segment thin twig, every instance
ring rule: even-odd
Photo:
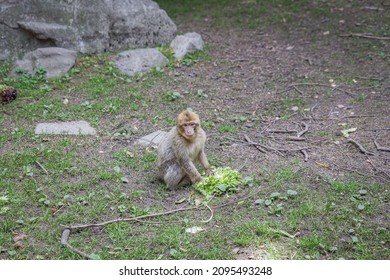
[[[292,87],[296,90],[296,91],[302,95],[304,95],[304,93],[295,86]]]
[[[311,106],[310,111],[312,114],[314,110],[318,105],[318,103],[317,103],[312,107]]]
[[[299,147],[295,148],[271,148],[278,151],[290,152],[293,151],[297,151],[306,150],[310,148],[308,147]]]
[[[46,174],[47,176],[48,174],[48,172],[44,167],[39,161],[35,161],[35,162]]]
[[[308,156],[309,158],[307,151],[305,150],[300,150],[301,152],[304,156],[304,161],[307,162],[308,160]]]
[[[169,211],[158,213],[145,215],[136,217],[128,218],[121,218],[93,224],[72,225],[64,228],[61,239],[61,244],[67,246],[70,250],[75,252],[81,256],[87,259],[94,259],[90,255],[70,245],[68,242],[71,232],[77,231],[83,229],[97,227],[102,227],[106,225],[118,222],[138,222],[142,219],[155,217],[177,213],[182,211],[186,211],[193,210],[200,208],[200,206],[196,206],[194,207],[182,208],[174,209]],[[211,208],[207,205],[205,205],[212,213],[211,217],[207,220],[202,222],[207,222],[211,220],[213,216],[213,212]]]
[[[348,138],[347,143],[351,143],[355,145],[355,146],[359,148],[360,152],[367,155],[374,155],[373,153],[366,150],[361,144],[354,140],[350,138]]]
[[[347,94],[353,97],[354,97],[354,94],[346,90],[335,87],[331,85],[319,83],[293,83],[288,86],[288,89],[291,89],[298,86],[317,86],[331,88],[334,90],[337,90]],[[277,94],[281,93],[282,92],[277,92]],[[287,91],[288,90],[284,90],[283,92]]]
[[[70,229],[65,229],[62,234],[61,240],[61,244],[62,244],[68,247],[70,250],[75,252],[81,256],[87,259],[92,259],[92,257],[84,252],[70,245],[68,242],[69,237],[71,232]]]
[[[260,144],[256,143],[251,140],[250,139],[247,135],[244,135],[245,140],[252,145],[261,152],[263,153],[267,153],[261,146],[260,148]]]
[[[377,142],[376,141],[375,139],[374,142],[374,143],[378,151],[383,151],[390,152],[390,148],[384,147],[379,146]]]
[[[343,37],[359,37],[368,39],[385,40],[390,40],[390,37],[381,37],[369,35],[364,34],[360,33],[349,33],[351,34],[340,35]]]
[[[135,221],[140,222],[141,219],[161,216],[164,215],[168,215],[184,211],[196,210],[202,205],[192,207],[175,209],[168,211],[160,213],[145,215],[137,217],[129,218],[116,219],[108,221],[95,224],[76,225],[65,227],[62,233],[61,240],[61,244],[68,247],[72,251],[87,259],[93,259],[92,257],[84,252],[79,250],[68,243],[71,232],[76,231],[82,229],[93,227],[101,227],[112,223],[125,221],[127,222],[131,221]],[[203,222],[208,222],[212,219],[213,215],[213,209],[218,209],[224,207],[234,204],[247,199],[258,194],[259,193],[271,189],[283,179],[281,178],[273,184],[265,188],[260,188],[254,193],[246,194],[226,203],[218,205],[212,208],[206,204],[202,204],[209,209],[212,215],[209,219]],[[290,237],[290,234],[280,231],[280,233],[286,236]],[[298,167],[298,169],[294,171],[293,175],[302,169]]]
[[[107,225],[110,224],[118,222],[127,222],[136,221],[140,219],[151,218],[166,215],[168,215],[183,211],[187,211],[194,210],[200,208],[200,206],[196,206],[192,207],[184,208],[179,208],[167,211],[153,214],[149,214],[141,216],[128,218],[120,218],[107,221],[99,223],[91,224],[73,225],[65,227],[73,232],[82,229],[96,227],[102,227]]]
[[[205,203],[204,202],[204,206],[206,206],[209,210],[211,214],[211,217],[210,215],[209,219],[202,221],[200,222],[205,223],[207,223],[211,221],[213,217],[214,213],[212,209]]]
[[[379,116],[371,115],[349,115],[351,116],[346,116],[340,118],[375,118]]]
[[[271,133],[287,133],[285,134],[292,133],[298,133],[298,131],[294,130],[266,130],[266,132]]]
[[[298,133],[297,132],[297,137],[300,137],[308,131],[309,127],[305,122],[302,122],[302,123],[304,126],[305,127],[304,130],[303,130]]]

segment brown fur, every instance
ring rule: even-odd
[[[157,162],[160,178],[167,184],[168,188],[172,189],[189,184],[194,183],[201,180],[201,176],[194,164],[199,160],[206,170],[207,175],[211,174],[210,166],[204,151],[204,148],[206,140],[206,135],[204,131],[201,127],[198,115],[190,111],[186,110],[178,115],[177,120],[177,125],[172,128],[161,142],[158,149],[158,157]]]

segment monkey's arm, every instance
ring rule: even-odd
[[[203,149],[202,149],[199,155],[199,160],[204,167],[206,172],[206,175],[209,176],[213,175],[213,173],[210,169],[210,165],[208,161],[207,157]]]
[[[191,181],[193,183],[201,180],[201,176],[189,155],[188,148],[184,146],[183,147],[179,141],[175,141],[173,144],[173,148],[176,160],[179,165],[186,174],[187,174]]]
[[[189,177],[192,183],[196,182],[201,180],[201,176],[191,159],[188,157],[187,157],[178,158],[179,165],[181,166],[181,167]]]

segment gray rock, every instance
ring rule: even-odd
[[[134,143],[135,145],[146,146],[152,145],[154,146],[158,146],[161,141],[165,136],[168,133],[160,130],[159,130],[152,133],[141,138]]]
[[[17,60],[14,65],[10,75],[16,76],[19,69],[33,75],[35,74],[37,70],[41,67],[45,69],[47,77],[51,77],[60,76],[67,73],[74,65],[76,60],[77,55],[76,51],[69,50],[61,48],[51,47],[53,48],[40,48],[34,51],[28,53],[24,56],[22,60]]]
[[[135,74],[139,72],[146,72],[150,70],[155,67],[161,67],[168,63],[168,60],[161,52],[154,48],[147,48],[145,49],[138,49],[125,51],[120,53],[112,60],[116,68],[121,72],[129,76],[133,76]]]
[[[187,34],[177,36],[171,43],[170,46],[173,49],[175,58],[180,59],[181,59],[188,53],[193,52],[197,50],[203,50],[204,46],[204,42],[202,38],[198,33],[192,32],[190,33],[185,33]]]
[[[162,44],[168,44],[176,35],[176,26],[168,16],[165,11],[159,8],[158,4],[150,0],[103,0],[99,1],[85,0],[0,0],[0,59],[3,60],[16,57],[38,48],[53,47],[69,48],[84,53],[100,53],[113,50],[156,46]]]
[[[96,134],[96,130],[90,126],[88,122],[84,121],[73,121],[71,122],[64,122],[44,123],[40,123],[36,125],[35,132],[37,134],[54,134],[75,135],[94,135]]]

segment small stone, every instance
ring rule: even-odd
[[[177,59],[181,59],[188,53],[193,52],[197,50],[203,50],[204,46],[204,42],[200,34],[193,32],[192,32],[177,36],[171,43],[170,46],[173,50],[175,58]]]

